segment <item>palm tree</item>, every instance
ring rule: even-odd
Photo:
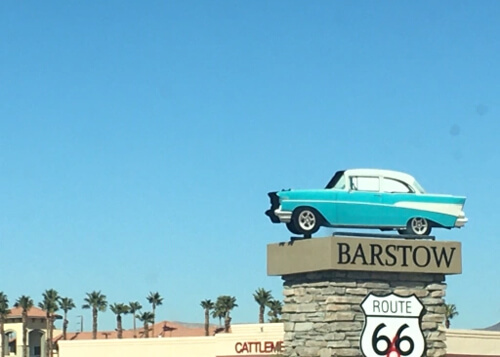
[[[162,305],[163,299],[158,292],[150,292],[149,296],[147,298],[148,301],[152,306],[153,319],[152,324],[152,333],[154,337],[155,335],[155,325],[154,327],[155,322],[155,318],[156,314],[155,313],[156,307]]]
[[[265,309],[266,307],[273,298],[271,292],[262,288],[258,288],[253,295],[254,299],[258,303],[259,307],[259,323],[264,323],[264,317]]]
[[[224,295],[217,297],[216,305],[215,309],[219,308],[224,314],[224,329],[226,333],[228,333],[230,329],[230,325],[231,321],[230,313],[234,308],[238,306],[236,303],[236,298],[230,296]]]
[[[218,318],[219,320],[219,327],[221,327],[221,319],[224,318],[225,314],[220,303],[219,298],[216,302],[212,312],[212,317],[214,318]]]
[[[144,337],[147,338],[149,337],[149,323],[153,323],[154,321],[154,314],[151,312],[143,312],[137,316],[138,319],[143,322],[144,326]]]
[[[133,322],[134,338],[136,338],[137,337],[136,332],[136,313],[140,311],[142,309],[142,305],[138,302],[136,301],[134,302],[129,302],[129,306],[130,312],[133,316]]]
[[[22,328],[23,332],[22,339],[23,346],[22,347],[22,357],[28,357],[27,334],[28,334],[27,329],[28,311],[33,307],[34,303],[32,299],[29,296],[23,295],[19,297],[14,305],[17,308],[22,308]]]
[[[122,319],[121,315],[128,314],[130,310],[129,306],[125,304],[121,303],[116,303],[111,305],[110,304],[110,308],[113,313],[116,314],[117,326],[117,336],[120,340],[122,337],[122,331],[123,333],[122,324]]]
[[[94,291],[90,293],[87,293],[87,297],[83,300],[86,302],[82,306],[83,309],[88,309],[92,308],[92,319],[93,323],[92,332],[92,338],[95,339],[97,338],[98,318],[98,311],[102,312],[106,311],[107,303],[106,296],[99,291]]]
[[[456,308],[455,304],[445,304],[445,324],[446,328],[449,328],[450,326],[450,320],[454,318],[455,316],[459,315],[459,313]]]
[[[205,330],[205,336],[209,336],[209,324],[210,310],[214,309],[215,305],[211,300],[208,299],[206,300],[201,301],[201,306],[204,310],[205,314],[205,320],[204,324]]]
[[[63,330],[63,340],[67,340],[67,332],[68,322],[67,315],[68,311],[69,311],[76,307],[72,299],[70,298],[64,297],[59,300],[59,307],[64,311]]]
[[[5,356],[5,347],[3,342],[5,341],[4,334],[5,334],[4,327],[5,322],[10,312],[8,300],[7,296],[2,292],[0,292],[0,337],[1,335],[0,342],[0,356]]]
[[[280,322],[280,316],[282,312],[282,305],[281,301],[272,299],[267,305],[267,306],[270,310],[268,313],[269,318],[269,322]]]
[[[59,308],[58,304],[59,296],[57,291],[53,289],[48,289],[42,294],[43,298],[43,301],[39,303],[39,307],[46,312],[47,335],[46,342],[46,348],[45,353],[47,357],[51,357],[53,353],[53,348],[52,344],[53,336],[53,330],[55,317],[55,313]]]

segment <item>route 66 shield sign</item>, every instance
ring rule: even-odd
[[[361,303],[361,307],[365,315],[365,322],[361,337],[360,345],[362,353],[366,357],[420,357],[424,356],[426,348],[425,338],[421,329],[421,319],[424,313],[424,306],[416,296],[403,297],[395,294],[391,294],[384,296],[378,296],[370,293]]]

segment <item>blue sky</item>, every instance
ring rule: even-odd
[[[29,2],[0,2],[0,222],[2,287],[13,303],[22,294],[29,295],[38,303],[44,290],[52,287],[81,306],[86,292],[101,290],[111,303],[139,300],[147,309],[146,294],[157,290],[165,299],[156,319],[203,322],[199,301],[225,294],[236,296],[239,307],[233,311],[233,323],[257,322],[258,310],[251,293],[262,286],[281,299],[282,279],[266,275],[266,244],[289,239],[285,225],[272,225],[263,212],[268,208],[267,192],[287,188],[319,188],[325,185],[337,169],[368,167],[402,170],[415,176],[428,191],[468,196],[465,211],[470,220],[463,230],[435,230],[439,240],[455,239],[463,243],[463,275],[448,277],[447,301],[456,304],[460,313],[451,323],[456,329],[485,327],[500,322],[500,298],[498,220],[499,176],[500,3],[492,1],[388,2],[212,1],[59,1]],[[90,329],[90,312],[77,309],[70,313],[70,329],[78,329],[76,315],[84,314],[86,331]],[[114,329],[114,315],[109,311],[100,316],[100,329]],[[131,318],[125,318],[125,327],[131,327]]]

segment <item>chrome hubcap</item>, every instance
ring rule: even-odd
[[[314,214],[310,211],[303,211],[299,214],[298,221],[299,225],[301,229],[308,231],[313,229],[316,223],[316,218]]]
[[[428,228],[428,223],[426,219],[422,218],[413,218],[411,222],[412,231],[419,235],[425,234]]]

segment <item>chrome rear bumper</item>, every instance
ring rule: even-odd
[[[458,217],[455,223],[455,227],[460,228],[464,226],[468,221],[468,218],[466,218],[464,212],[462,212]]]

